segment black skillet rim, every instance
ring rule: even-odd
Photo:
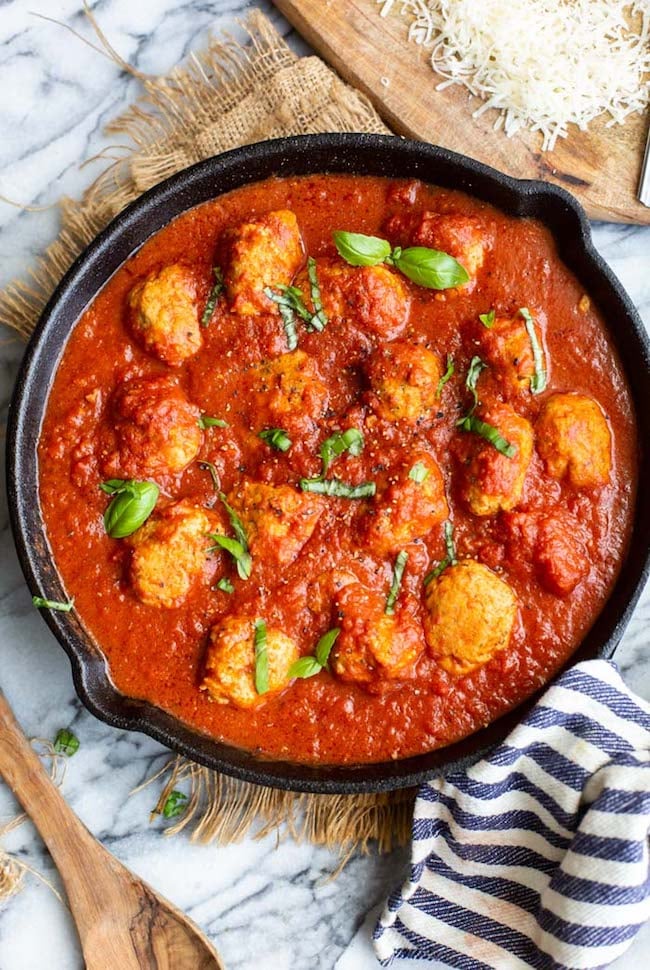
[[[432,145],[389,136],[349,133],[297,136],[248,145],[198,163],[152,188],[118,215],[74,262],[50,299],[26,348],[10,407],[7,446],[7,476],[10,519],[21,566],[31,593],[65,597],[44,533],[39,511],[36,447],[50,384],[72,325],[102,285],[133,251],[181,212],[239,186],[268,177],[336,172],[420,178],[434,184],[461,189],[514,215],[536,217],[552,230],[560,255],[604,313],[632,391],[641,442],[650,440],[650,339],[626,291],[592,245],[589,223],[579,203],[564,189],[545,182],[514,179],[474,160]],[[402,760],[349,766],[309,765],[265,759],[202,735],[154,705],[125,697],[112,686],[103,658],[74,615],[44,610],[43,617],[70,659],[75,690],[83,703],[98,718],[117,728],[140,731],[192,760],[239,779],[270,787],[317,793],[383,792],[417,785],[446,769],[465,767],[487,754],[521,719],[539,697],[539,693],[487,727],[446,748]],[[568,663],[612,656],[650,573],[650,504],[642,502],[644,484],[650,484],[650,462],[646,451],[640,452],[639,487],[631,545],[612,594],[590,632]]]

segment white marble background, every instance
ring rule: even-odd
[[[326,881],[338,860],[325,850],[285,841],[278,849],[274,838],[223,848],[192,846],[184,836],[166,840],[160,823],[149,824],[148,813],[156,798],[152,789],[129,799],[129,792],[165,760],[165,749],[143,736],[113,730],[83,711],[74,693],[67,660],[30,602],[10,538],[4,490],[0,498],[1,557],[0,562],[0,682],[28,735],[52,737],[60,726],[71,726],[82,742],[80,751],[68,765],[64,794],[76,812],[114,854],[190,915],[216,941],[230,970],[250,970],[261,965],[270,970],[370,970],[376,965],[369,942],[369,931],[381,901],[405,873],[406,854],[399,851],[388,857],[355,857],[335,882]],[[92,38],[77,0],[0,0],[0,194],[24,203],[47,206],[65,192],[76,197],[99,171],[100,161],[79,170],[80,164],[106,147],[102,127],[137,96],[139,84],[63,28],[37,18],[36,13],[56,19]],[[248,5],[242,0],[99,0],[90,4],[115,47],[130,62],[145,72],[164,73],[203,41],[209,31],[238,30],[235,19]],[[79,970],[83,962],[69,914],[50,892],[30,876],[23,891],[0,909],[0,970]],[[650,229],[596,225],[596,244],[630,292],[650,326]],[[57,231],[56,211],[24,213],[0,203],[0,286],[25,271]],[[650,597],[646,591],[617,656],[628,685],[650,699],[650,659],[646,648]],[[56,881],[51,862],[30,825],[25,825],[5,841],[22,859]],[[4,330],[0,335],[0,401],[2,429],[22,345]],[[649,965],[650,933],[647,927],[617,966],[622,969]],[[10,797],[0,784],[0,819],[14,811]],[[289,28],[265,0],[259,4],[287,34]],[[290,42],[302,51],[307,48],[293,34]]]

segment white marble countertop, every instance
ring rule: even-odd
[[[381,901],[406,872],[406,853],[353,858],[336,881],[326,881],[339,860],[326,850],[285,840],[278,848],[274,837],[224,848],[191,845],[185,837],[163,838],[160,823],[150,824],[148,813],[156,798],[152,789],[130,798],[128,793],[166,759],[165,749],[143,736],[117,731],[97,721],[82,708],[74,693],[68,661],[31,604],[12,546],[3,485],[1,500],[0,618],[1,685],[27,734],[52,738],[60,727],[70,725],[81,741],[81,750],[69,763],[64,789],[68,801],[94,834],[118,857],[192,917],[217,942],[229,970],[247,970],[261,965],[270,970],[370,970],[376,966],[368,935]],[[139,83],[62,28],[35,17],[32,10],[62,21],[91,38],[77,0],[0,0],[0,194],[24,203],[46,205],[65,193],[76,197],[98,172],[101,162],[79,170],[79,164],[106,146],[102,127],[137,96]],[[239,30],[233,19],[247,8],[244,0],[97,0],[91,4],[111,42],[126,59],[145,72],[163,73],[203,42],[208,31]],[[70,915],[49,891],[29,875],[23,891],[0,909],[0,970],[77,970],[83,965]],[[598,224],[594,230],[596,246],[617,273],[650,326],[650,229]],[[25,271],[56,233],[56,211],[24,213],[0,203],[0,286]],[[650,657],[646,649],[650,594],[647,589],[616,656],[627,684],[650,699]],[[52,863],[28,823],[5,839],[6,846],[55,882]],[[9,397],[23,346],[5,331],[0,338],[0,401],[3,435]],[[647,926],[617,968],[634,968],[647,962],[650,934]],[[12,799],[0,784],[0,819],[13,811]],[[273,10],[272,17],[287,34],[287,26]],[[303,43],[292,34],[291,43],[303,51]],[[269,12],[269,2],[257,4]]]

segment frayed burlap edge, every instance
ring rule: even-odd
[[[150,187],[189,165],[236,146],[285,135],[332,131],[388,132],[365,97],[346,85],[317,57],[297,58],[262,14],[253,11],[244,24],[250,42],[244,46],[232,40],[210,42],[207,49],[164,78],[147,78],[134,71],[144,84],[145,95],[106,129],[114,136],[130,138],[133,147],[108,150],[101,156],[114,159],[78,203],[66,197],[60,202],[62,230],[32,270],[28,281],[13,282],[0,297],[0,320],[27,339],[56,285],[80,252],[105,225],[127,205]],[[340,851],[345,859],[357,848],[367,852],[373,842],[382,853],[409,839],[414,796],[411,791],[374,795],[307,795],[275,790],[238,781],[179,758],[173,758],[150,782],[168,773],[156,810],[159,814],[177,783],[190,790],[183,814],[165,830],[170,836],[192,824],[192,840],[230,844],[252,831],[259,838],[281,827],[297,840],[305,839]],[[121,67],[125,67],[97,29],[99,38]]]

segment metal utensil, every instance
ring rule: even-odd
[[[641,173],[638,192],[638,199],[644,205],[650,207],[650,125],[649,125],[644,158]]]

